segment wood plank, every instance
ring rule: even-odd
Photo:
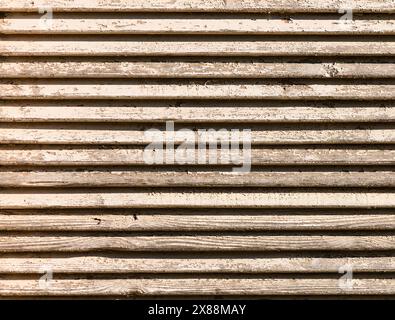
[[[346,170],[332,171],[318,170],[314,171],[288,170],[279,170],[253,171],[242,175],[228,171],[200,171],[189,168],[187,172],[167,170],[150,171],[142,169],[135,170],[113,171],[111,169],[99,171],[67,171],[57,168],[56,171],[0,171],[0,187],[110,187],[135,187],[139,186],[150,187],[370,187],[395,187],[395,174],[394,170],[377,169],[369,172],[367,168],[360,171]]]
[[[171,15],[163,16],[150,15],[146,16],[138,15],[119,16],[97,15],[82,15],[56,14],[49,24],[39,20],[43,17],[38,12],[34,15],[18,14],[7,14],[0,25],[0,34],[57,34],[61,35],[72,34],[80,35],[85,34],[197,34],[219,34],[230,35],[247,34],[251,35],[262,34],[292,34],[315,35],[319,34],[328,35],[370,35],[374,34],[383,35],[391,35],[395,34],[394,20],[375,18],[370,19],[358,18],[346,22],[341,20],[342,14],[334,16],[321,15],[309,16],[293,16],[289,18],[278,16],[257,17],[253,16],[246,17],[232,16],[188,16]]]
[[[284,215],[240,215],[236,213],[232,215],[141,215],[111,215],[99,213],[95,215],[0,215],[0,231],[101,231],[106,232],[129,231],[234,231],[278,231],[287,230],[291,231],[332,230],[395,230],[395,215]]]
[[[198,153],[193,157],[178,153],[177,161],[170,158],[166,159],[166,152],[163,152],[163,160],[160,164],[174,165],[182,163],[195,165],[199,164],[209,164],[210,152],[214,155],[217,151],[217,156],[213,160],[218,164],[238,166],[236,160],[246,163],[251,160],[252,165],[395,165],[395,151],[392,147],[382,148],[355,147],[343,148],[337,147],[325,148],[265,147],[251,149],[251,153],[247,150],[225,152],[221,155],[220,150],[215,150],[203,152],[199,163]],[[67,165],[71,166],[124,165],[147,165],[152,153],[145,152],[143,147],[127,148],[117,147],[96,149],[84,147],[72,148],[68,146],[58,147],[40,146],[34,147],[28,146],[8,148],[3,146],[0,153],[0,165],[19,166],[25,165],[44,166],[54,166]],[[171,156],[175,152],[169,152]]]
[[[175,189],[157,190],[126,189],[116,190],[74,190],[55,190],[50,191],[30,190],[0,190],[0,209],[27,209],[66,208],[189,208],[324,208],[395,208],[395,193],[391,191],[372,191],[368,192],[356,191],[322,191],[318,192],[306,191],[278,191],[257,189],[251,190],[244,189],[240,190],[236,189],[213,190],[189,189],[179,190]]]
[[[336,250],[340,251],[351,250],[355,251],[378,250],[395,250],[395,236],[333,236],[323,235],[271,236],[225,236],[221,235],[211,236],[136,236],[125,235],[121,236],[62,236],[58,234],[57,236],[0,236],[0,252],[5,253],[26,252],[82,252],[105,251],[126,251],[149,252],[172,252],[176,251],[185,252],[215,252],[244,251],[254,252],[265,251],[329,251]]]
[[[20,39],[4,38],[0,43],[0,54],[6,56],[154,56],[274,56],[390,56],[395,54],[395,42],[389,39],[358,41],[354,39],[330,41],[323,39],[309,40],[295,40],[281,41],[269,40],[265,41],[257,40],[234,41],[219,39],[202,40],[198,41],[176,39],[170,41],[166,39],[159,40],[135,38],[137,39],[103,40],[73,38],[71,42],[69,38],[52,40],[44,39]]]
[[[294,145],[307,144],[395,144],[395,126],[372,125],[364,126],[359,125],[338,127],[334,126],[311,126],[255,126],[249,125],[241,127],[218,126],[214,127],[202,126],[196,129],[196,126],[182,126],[189,132],[177,131],[174,135],[175,144],[187,142],[194,145],[204,137],[206,141],[214,143],[219,140],[226,142],[242,141],[242,136],[238,137],[231,134],[231,129],[240,130],[246,129],[250,130],[251,144],[258,145],[290,144]],[[147,130],[155,129],[161,131],[163,135],[169,134],[163,126],[153,125],[146,125],[142,126],[132,125],[125,126],[107,125],[94,126],[90,125],[77,126],[67,125],[43,125],[17,126],[8,124],[0,125],[0,144],[47,144],[96,145],[100,144],[117,145],[145,145],[154,142],[154,138],[147,135]],[[228,131],[220,131],[224,129]]]
[[[120,82],[120,83],[96,81],[96,83],[69,83],[35,82],[13,81],[9,83],[4,81],[0,83],[0,99],[262,99],[281,100],[292,99],[296,100],[313,99],[323,100],[328,99],[359,100],[395,100],[395,85],[391,83],[385,84],[317,84],[307,83],[295,84],[261,83],[254,84],[212,83],[208,82],[201,84],[182,83],[178,84],[149,84]]]
[[[345,122],[395,122],[395,105],[394,101],[378,102],[359,101],[335,102],[320,102],[260,101],[218,101],[214,102],[198,101],[186,101],[178,102],[170,101],[166,104],[162,101],[135,101],[131,102],[111,101],[97,101],[93,102],[87,100],[75,102],[35,101],[0,101],[0,122],[162,122],[166,121],[185,122],[222,122],[239,123],[250,122],[277,123],[310,122],[322,123]]]
[[[353,296],[370,295],[393,295],[395,291],[395,279],[354,279],[352,290],[342,287],[337,279],[266,279],[262,278],[248,279],[183,279],[178,278],[174,279],[113,279],[65,280],[54,279],[49,286],[44,285],[37,280],[0,280],[0,296],[6,297],[15,296],[33,296],[37,297],[44,296],[123,296],[127,297],[140,296],[185,296],[192,295],[196,296],[219,295],[261,296],[272,295],[281,296],[316,295],[320,296],[327,295],[349,295]]]
[[[120,62],[107,60],[103,62],[91,61],[59,61],[6,58],[0,61],[0,78],[79,78],[201,78],[395,78],[395,63],[364,63],[328,62],[318,63],[274,62],[245,62],[241,61],[229,62],[144,62],[137,61],[133,62]]]
[[[51,8],[56,12],[78,12],[82,11],[91,12],[101,12],[105,11],[110,12],[338,12],[339,9],[351,9],[355,12],[372,12],[395,13],[395,5],[394,0],[362,0],[350,2],[349,0],[328,0],[324,2],[312,0],[243,0],[233,1],[211,0],[191,0],[187,1],[177,0],[120,0],[115,2],[108,0],[90,0],[81,2],[77,0],[58,0],[54,1],[44,0],[37,0],[33,2],[26,0],[14,0],[11,2],[4,0],[0,0],[0,11],[36,12],[40,8]]]
[[[332,258],[290,257],[285,256],[279,257],[261,257],[255,253],[253,257],[234,257],[218,258],[214,257],[208,258],[184,258],[154,257],[144,258],[131,256],[127,257],[111,256],[97,256],[87,255],[81,256],[69,255],[65,257],[57,257],[45,258],[34,256],[4,257],[0,258],[0,273],[5,274],[35,274],[42,273],[43,266],[50,267],[54,274],[66,274],[81,273],[92,274],[109,273],[113,274],[136,273],[151,273],[156,275],[166,273],[202,274],[207,273],[220,273],[224,274],[235,273],[249,274],[254,273],[337,273],[341,267],[347,265],[352,266],[354,273],[363,272],[395,272],[395,260],[393,256],[387,257],[336,257]]]

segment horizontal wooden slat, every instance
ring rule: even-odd
[[[299,84],[279,84],[275,83],[253,84],[222,84],[211,83],[199,84],[166,84],[116,83],[110,84],[97,81],[97,83],[46,83],[38,82],[26,83],[22,81],[15,81],[11,83],[0,82],[0,99],[178,99],[277,99],[281,100],[292,99],[300,100],[305,99],[347,99],[362,100],[395,99],[395,85],[391,83],[387,84]]]
[[[326,235],[316,236],[311,235],[285,236],[225,236],[221,235],[211,236],[126,236],[44,236],[0,236],[0,252],[71,252],[112,251],[144,251],[149,252],[156,251],[160,252],[179,251],[187,252],[209,251],[222,252],[235,251],[277,251],[282,250],[291,251],[320,250],[318,251],[335,250],[395,250],[395,236],[330,236]]]
[[[209,154],[217,152],[216,164],[225,164],[238,166],[235,159],[246,164],[250,160],[253,165],[372,165],[395,165],[395,151],[392,147],[384,148],[368,148],[364,147],[350,148],[333,147],[329,149],[325,148],[266,147],[257,149],[251,149],[251,153],[246,149],[239,152],[231,151],[221,155],[220,150],[207,151],[205,159],[200,164],[209,164]],[[151,157],[151,153],[145,152],[143,147],[135,148],[127,148],[117,147],[96,149],[84,147],[71,148],[67,146],[50,148],[45,146],[35,147],[24,146],[19,148],[0,147],[0,165],[38,165],[43,166],[66,165],[143,165],[147,164],[146,160]],[[197,150],[194,158],[178,153],[177,161],[170,159],[167,163],[173,165],[180,163],[188,164],[199,164]],[[166,153],[163,151],[164,159],[162,164],[166,164]]]
[[[244,258],[230,256],[225,258],[218,257],[204,258],[199,257],[193,258],[183,258],[155,257],[143,258],[139,257],[95,256],[90,255],[82,256],[53,257],[49,258],[36,257],[1,257],[0,262],[0,272],[16,274],[21,273],[35,274],[42,273],[43,267],[50,268],[54,274],[83,273],[109,273],[113,274],[134,273],[182,273],[186,274],[207,273],[330,273],[338,273],[341,267],[347,265],[352,267],[354,273],[363,272],[395,272],[395,257],[336,257],[332,258],[290,257],[260,257],[256,255],[247,258],[244,253]]]
[[[383,39],[374,41],[370,40],[360,41],[353,39],[344,40],[338,39],[329,41],[323,39],[291,41],[271,40],[264,41],[255,39],[242,41],[217,39],[195,41],[191,40],[171,40],[137,39],[102,40],[73,38],[71,42],[69,38],[61,40],[57,39],[50,40],[46,39],[36,40],[4,38],[0,43],[0,54],[7,56],[148,56],[152,55],[159,56],[337,56],[341,55],[348,56],[389,56],[395,54],[395,42]]]
[[[33,191],[4,190],[0,191],[0,209],[77,208],[188,208],[371,208],[375,207],[382,208],[395,208],[395,193],[390,191],[383,192],[339,191],[323,191],[319,192],[305,191],[279,191],[256,189],[252,190],[228,190],[190,190],[186,189],[179,191],[175,190],[148,190],[124,189],[107,191],[99,190],[73,190],[73,192],[63,190],[43,191]]]
[[[77,126],[65,125],[58,125],[18,126],[8,124],[0,126],[0,144],[82,144],[95,145],[99,144],[122,145],[144,145],[154,142],[154,138],[146,134],[147,130],[154,129],[161,130],[163,135],[173,135],[176,144],[186,142],[194,144],[203,139],[208,142],[215,142],[219,140],[226,142],[241,140],[243,136],[238,137],[231,134],[231,129],[240,130],[246,129],[250,130],[251,144],[360,144],[395,144],[395,126],[374,125],[364,126],[359,125],[338,127],[334,126],[260,126],[260,127],[248,125],[238,128],[226,126],[217,126],[213,128],[206,126],[200,126],[197,130],[214,130],[212,131],[195,131],[196,126],[184,126],[183,129],[189,129],[188,133],[177,131],[173,134],[169,132],[162,126],[152,125],[138,126],[134,125],[124,126],[105,125],[95,126],[81,125]]]
[[[97,215],[61,215],[57,214],[45,215],[0,215],[0,231],[104,231],[108,232],[121,231],[236,231],[305,230],[395,230],[395,215],[293,215],[239,215],[235,214],[231,215],[138,215],[103,215],[98,213]]]
[[[0,61],[0,78],[80,78],[209,78],[391,78],[395,77],[395,63],[357,63],[335,62],[312,63],[282,62],[214,62],[126,62],[113,62],[109,60],[103,62],[91,61],[50,61],[25,59],[21,60],[8,59]]]
[[[11,2],[4,0],[0,0],[0,10],[7,11],[35,12],[40,8],[51,8],[56,12],[61,11],[72,12],[76,11],[99,12],[105,11],[116,12],[338,12],[339,9],[352,9],[356,12],[382,12],[391,13],[395,12],[395,4],[393,0],[362,0],[349,2],[349,0],[329,0],[324,2],[313,0],[247,0],[233,1],[211,0],[192,0],[188,1],[176,0],[122,0],[114,2],[109,0],[91,0],[87,1],[69,0],[58,0],[54,1],[44,0],[37,0],[33,2],[26,0],[14,0]]]
[[[240,295],[245,296],[274,295],[279,296],[312,295],[393,295],[395,291],[395,279],[353,279],[353,290],[342,287],[339,279],[210,279],[178,279],[129,279],[93,280],[60,280],[54,279],[48,287],[37,280],[0,280],[0,296],[155,296],[159,295],[163,296],[214,295]]]
[[[242,175],[225,171],[199,171],[188,168],[188,172],[165,170],[152,171],[144,170],[112,171],[111,169],[99,171],[65,171],[58,168],[57,171],[0,171],[0,187],[135,187],[139,186],[160,187],[257,187],[395,187],[395,171],[385,169],[367,172],[367,169],[359,171],[351,171],[347,170],[331,171],[319,170],[313,171],[289,170],[253,171]]]
[[[220,16],[203,17],[199,16],[159,16],[141,16],[132,15],[119,17],[98,15],[93,16],[85,15],[65,15],[57,14],[49,21],[39,20],[43,18],[37,11],[36,15],[7,14],[0,24],[0,34],[75,34],[79,35],[84,34],[222,34],[226,35],[239,34],[326,34],[386,34],[391,35],[395,34],[394,20],[377,18],[369,19],[360,18],[346,21],[341,20],[342,15],[332,16],[295,16],[291,18],[277,17],[260,17],[251,16],[247,18],[235,16],[226,17]]]
[[[165,121],[188,122],[229,122],[234,123],[241,122],[278,122],[282,123],[295,122],[318,122],[322,123],[333,122],[395,122],[395,105],[392,101],[380,102],[355,101],[339,102],[305,102],[273,101],[225,101],[208,102],[204,101],[184,102],[142,101],[125,102],[117,101],[97,101],[93,102],[86,100],[75,102],[35,101],[26,102],[22,101],[0,101],[0,122],[7,122],[142,122]]]

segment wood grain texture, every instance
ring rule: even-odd
[[[395,100],[395,85],[391,83],[387,84],[280,84],[275,83],[251,84],[224,84],[220,83],[190,84],[156,84],[130,83],[115,83],[111,84],[99,82],[95,83],[77,83],[73,84],[67,83],[27,83],[15,81],[11,84],[0,82],[0,99],[256,99],[285,100],[289,99],[300,100],[316,99],[323,100],[333,99],[362,100]]]
[[[0,54],[6,56],[253,56],[340,56],[393,56],[395,52],[395,43],[392,39],[358,41],[353,39],[347,40],[320,40],[298,40],[280,41],[270,40],[264,41],[255,39],[240,41],[226,41],[219,39],[215,39],[195,41],[191,39],[187,41],[178,39],[156,41],[151,38],[145,40],[140,38],[124,40],[102,40],[74,38],[71,42],[69,38],[63,40],[59,39],[15,39],[11,38],[3,38],[0,44]]]
[[[278,16],[253,16],[241,18],[237,16],[214,16],[206,17],[198,15],[179,16],[175,15],[162,16],[152,15],[146,16],[132,15],[117,17],[105,15],[84,15],[56,14],[49,24],[42,21],[43,17],[38,13],[33,15],[13,14],[7,14],[0,24],[0,34],[57,34],[61,35],[70,34],[80,35],[85,34],[144,34],[218,34],[223,35],[290,34],[295,35],[299,34],[308,35],[312,34],[335,35],[370,35],[374,34],[383,35],[395,35],[395,20],[375,18],[365,19],[360,18],[347,21],[341,20],[342,14],[334,16],[321,15],[309,16],[295,16],[291,18]]]
[[[237,129],[241,131],[245,129],[251,130],[250,135],[250,140],[253,145],[276,145],[287,144],[291,145],[322,144],[395,144],[395,126],[373,125],[363,126],[359,124],[352,126],[313,126],[309,125],[299,126],[254,126],[248,125],[236,127],[222,126],[201,126],[197,131],[195,126],[183,126],[188,132],[179,131],[174,134],[174,140],[176,144],[187,142],[194,145],[203,139],[209,143],[220,141],[228,143],[238,141],[242,142],[243,135],[238,136],[230,134],[232,129]],[[8,124],[0,126],[0,144],[26,144],[73,145],[146,145],[155,141],[155,137],[147,135],[147,130],[158,129],[163,136],[171,134],[164,126],[143,125],[137,126],[132,124],[127,126],[105,125],[95,126],[81,125],[77,126],[67,125],[23,125],[17,126]]]
[[[293,215],[238,215],[237,211],[232,215],[138,215],[111,215],[98,213],[94,215],[63,215],[59,214],[43,215],[0,215],[0,231],[101,231],[106,232],[129,231],[175,231],[179,232],[188,231],[192,232],[197,231],[279,231],[286,230],[290,231],[327,230],[395,230],[395,215]]]
[[[285,296],[294,295],[357,295],[393,295],[395,291],[395,279],[354,279],[352,290],[340,287],[338,279],[267,279],[263,278],[251,279],[203,279],[123,279],[101,280],[53,280],[50,287],[40,286],[39,280],[0,280],[0,296],[118,296],[153,296],[157,295],[172,296],[205,295],[229,295],[258,296],[272,295]]]
[[[284,256],[276,257],[262,257],[256,254],[252,257],[229,256],[216,258],[186,257],[171,258],[153,256],[148,258],[141,257],[112,255],[69,255],[65,257],[42,257],[38,255],[21,255],[17,257],[8,256],[0,258],[0,272],[16,274],[35,274],[42,273],[43,266],[50,267],[55,274],[100,274],[105,273],[119,275],[130,273],[134,274],[143,273],[151,273],[157,276],[168,273],[177,274],[205,274],[210,273],[233,274],[285,273],[297,274],[332,273],[338,273],[341,267],[347,265],[352,266],[354,273],[365,272],[395,272],[395,260],[393,256],[364,257],[335,257],[331,258],[291,257]]]
[[[190,102],[186,101],[164,103],[163,101],[98,101],[92,102],[88,100],[72,102],[40,101],[19,101],[0,101],[0,122],[120,122],[124,123],[137,122],[162,122],[166,121],[208,123],[218,122],[239,123],[247,122],[262,123],[301,123],[305,122],[326,123],[384,122],[389,123],[395,122],[395,105],[393,101],[377,102],[360,101],[334,102],[318,102],[260,101],[217,101],[213,102],[197,101]]]
[[[77,61],[57,58],[58,62],[49,59],[43,60],[24,58],[14,58],[8,57],[0,60],[0,78],[113,78],[199,78],[227,78],[231,79],[246,78],[366,78],[395,78],[395,63],[372,63],[364,62],[358,63],[336,62],[309,63],[285,62],[247,62],[243,61],[221,62],[176,62],[124,61],[120,62],[109,59],[102,61],[96,61],[92,59],[88,62],[83,60]]]
[[[99,191],[95,190],[62,190],[42,191],[0,190],[0,209],[79,208],[203,208],[395,208],[395,192],[367,192],[355,191],[343,192],[339,191],[335,192],[290,191],[256,190],[243,190],[231,189],[219,190],[185,189],[180,191],[175,190],[144,190],[128,189],[124,190]]]
[[[189,167],[186,173],[178,169],[173,171],[164,169],[156,170],[148,170],[138,169],[125,171],[119,170],[115,171],[110,169],[82,171],[62,170],[58,168],[52,171],[0,171],[0,186],[8,188],[17,187],[136,187],[361,187],[395,187],[395,171],[378,168],[368,172],[368,168],[361,170],[340,169],[331,171],[319,170],[311,171],[292,169],[280,171],[275,169],[259,171],[255,170],[241,175],[230,171],[222,171],[213,169],[205,171],[193,170]]]
[[[324,2],[312,0],[305,0],[301,1],[295,0],[240,0],[236,1],[206,0],[192,0],[188,1],[176,0],[122,0],[115,2],[108,0],[89,0],[81,2],[77,0],[58,0],[54,1],[42,0],[37,0],[33,2],[26,0],[16,0],[9,2],[5,0],[0,0],[0,10],[7,11],[36,12],[38,8],[51,8],[56,12],[72,12],[76,11],[97,12],[107,11],[114,12],[338,12],[339,9],[352,9],[356,12],[376,12],[395,13],[395,5],[394,0],[362,0],[349,2],[349,0],[329,0]]]
[[[249,252],[272,251],[331,251],[335,250],[342,251],[395,250],[395,236],[333,236],[325,235],[321,236],[311,235],[285,236],[281,235],[269,236],[224,236],[220,234],[213,236],[181,236],[177,235],[169,236],[132,236],[128,235],[118,236],[76,236],[70,235],[64,236],[59,235],[55,236],[0,236],[0,252],[6,253],[25,252],[76,252],[117,251],[156,252],[221,252],[244,251]]]
[[[373,165],[394,165],[395,159],[395,150],[391,147],[342,147],[334,146],[330,148],[326,147],[292,147],[273,147],[269,146],[258,148],[246,149],[243,154],[243,150],[225,152],[221,154],[220,150],[207,151],[201,164],[209,164],[209,154],[217,155],[212,164],[234,165],[236,167],[242,166],[238,161],[247,165],[249,161],[254,165]],[[122,147],[98,148],[59,146],[28,146],[14,147],[0,146],[0,165],[17,166],[66,166],[133,165],[148,165],[147,159],[151,159],[151,153],[145,152],[143,147],[134,147],[126,148]],[[183,154],[178,154],[177,160],[170,160],[166,163],[166,153],[163,152],[164,157],[160,164],[175,165],[179,163],[197,165],[199,161],[197,151],[194,158]],[[173,150],[170,154],[174,154]]]

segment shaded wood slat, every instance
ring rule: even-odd
[[[104,215],[99,213],[95,215],[61,215],[57,214],[47,215],[0,215],[0,231],[103,231],[107,232],[126,231],[252,231],[312,230],[395,230],[395,215],[358,215],[288,215],[284,216],[278,215],[240,215],[236,213],[232,215],[135,215]]]
[[[216,163],[238,166],[236,160],[247,165],[250,160],[253,165],[373,165],[395,165],[395,151],[392,147],[384,148],[369,148],[365,147],[349,148],[334,147],[330,148],[279,148],[267,147],[258,149],[252,148],[250,154],[249,150],[230,151],[221,155],[220,150],[211,150],[212,154],[217,151]],[[148,164],[147,159],[151,159],[151,153],[145,152],[143,147],[135,148],[128,148],[114,147],[105,149],[79,148],[71,148],[67,146],[57,147],[40,146],[35,148],[26,146],[19,148],[0,147],[0,165],[35,165],[44,166],[67,165],[143,165]],[[166,153],[165,150],[162,164],[199,164],[197,151],[194,158],[178,153],[178,159],[166,162]],[[206,155],[201,164],[209,164],[209,150]]]
[[[0,82],[0,99],[273,99],[285,100],[290,99],[300,100],[307,99],[317,99],[378,100],[395,99],[395,84],[385,84],[271,84],[215,84],[210,83],[202,84],[134,84],[123,83],[111,84],[99,82],[95,83],[57,84],[49,83],[27,83],[15,81],[11,84]]]
[[[94,78],[395,78],[395,63],[357,63],[329,62],[325,63],[269,62],[173,62],[113,62],[109,60],[104,62],[68,61],[55,62],[51,61],[36,61],[27,59],[19,60],[12,60],[0,60],[0,78],[16,78],[20,77],[35,78]]]
[[[391,101],[381,102],[354,101],[327,103],[329,102],[319,102],[311,103],[305,102],[273,101],[218,101],[214,102],[198,101],[190,102],[184,101],[180,102],[146,101],[123,102],[119,101],[97,101],[93,102],[85,100],[76,102],[34,101],[0,101],[0,121],[5,122],[137,122],[167,121],[188,122],[229,122],[233,123],[244,122],[278,122],[282,123],[295,122],[317,122],[322,123],[343,122],[395,122],[395,103]]]
[[[50,267],[55,274],[82,273],[90,274],[95,273],[109,273],[113,274],[136,273],[151,273],[155,274],[168,273],[182,273],[186,274],[207,273],[338,273],[340,268],[345,265],[352,266],[354,273],[363,272],[395,272],[395,257],[337,257],[333,258],[287,257],[271,257],[263,258],[256,255],[252,258],[248,257],[204,258],[160,258],[152,257],[146,258],[107,256],[91,256],[93,255],[43,258],[38,256],[4,257],[0,260],[0,272],[13,274],[26,273],[33,274],[42,273],[43,266]]]
[[[190,190],[186,189],[179,191],[175,190],[137,190],[133,189],[104,191],[90,190],[73,190],[73,192],[62,190],[42,191],[0,190],[0,209],[79,208],[203,208],[395,208],[395,193],[391,191],[382,192],[340,191],[335,192],[325,191],[318,192],[306,191],[278,191],[257,189],[253,190],[204,190]]]
[[[140,39],[119,41],[109,40],[105,41],[90,39],[83,40],[79,39],[67,40],[28,40],[22,39],[14,40],[5,37],[0,43],[0,54],[7,56],[153,56],[271,56],[390,56],[395,54],[395,42],[386,40],[367,41],[346,40],[328,41],[323,39],[319,41],[277,41],[272,40],[264,41],[226,41],[218,39],[210,41],[176,40],[149,41]]]
[[[154,137],[147,135],[146,131],[154,128],[161,131],[163,136],[171,134],[162,126],[155,126],[151,125],[139,126],[134,125],[126,126],[103,125],[99,126],[79,126],[75,127],[65,125],[15,126],[8,124],[0,127],[0,144],[63,144],[76,145],[80,144],[95,145],[99,144],[122,145],[145,145],[155,141]],[[395,144],[395,126],[367,126],[355,125],[342,128],[326,126],[316,127],[307,126],[269,127],[247,126],[239,128],[240,132],[244,129],[251,130],[251,144],[258,144],[331,144]],[[230,134],[232,128],[217,126],[213,128],[199,126],[198,130],[215,130],[201,132],[194,130],[194,125],[182,128],[190,130],[186,133],[181,131],[174,134],[174,139],[177,144],[186,142],[193,144],[202,139],[213,143],[217,141],[228,142],[242,141],[242,135],[238,136]],[[220,132],[222,129],[229,130]]]
[[[193,0],[187,1],[175,0],[122,0],[114,2],[109,0],[90,0],[81,2],[76,0],[58,0],[54,1],[44,0],[37,0],[33,2],[26,0],[14,0],[11,2],[4,0],[0,0],[0,10],[7,11],[35,12],[40,8],[51,8],[55,11],[74,12],[74,11],[99,12],[107,11],[112,12],[337,12],[341,9],[353,9],[354,12],[372,12],[395,13],[395,5],[394,0],[361,0],[357,1],[339,0],[329,0],[324,2],[312,0],[305,0],[301,1],[295,0],[242,0],[238,1],[206,0]]]
[[[49,21],[40,20],[41,16],[37,11],[37,15],[7,14],[0,24],[0,34],[74,34],[78,35],[87,34],[197,34],[221,34],[225,35],[244,34],[252,35],[257,34],[321,34],[325,35],[332,34],[342,35],[347,34],[357,35],[386,34],[391,35],[395,34],[395,20],[385,19],[366,19],[360,18],[352,20],[341,20],[342,14],[335,16],[295,16],[291,18],[283,17],[259,17],[251,16],[247,18],[242,18],[235,16],[226,17],[220,16],[212,17],[190,16],[186,17],[172,16],[140,16],[132,15],[119,17],[98,15],[93,16],[85,15],[63,15],[57,14]]]
[[[223,171],[196,171],[188,168],[188,172],[158,170],[154,171],[141,170],[119,171],[106,170],[81,172],[65,171],[58,168],[57,171],[0,171],[0,187],[135,187],[139,186],[152,187],[277,187],[395,187],[395,169],[386,171],[378,169],[372,172],[363,172],[343,170],[335,171],[303,171],[298,170],[280,171],[253,171],[249,173],[241,174]]]

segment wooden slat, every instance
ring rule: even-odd
[[[151,125],[139,126],[134,125],[124,126],[105,125],[95,126],[46,125],[36,126],[14,126],[7,124],[0,126],[0,144],[77,144],[95,145],[99,144],[122,145],[145,145],[153,142],[154,138],[146,135],[146,131],[154,128],[162,131],[163,135],[171,133],[165,131],[164,126],[155,126]],[[395,144],[395,126],[376,126],[372,125],[364,126],[358,125],[345,127],[327,126],[284,126],[280,127],[266,126],[261,127],[251,126],[239,127],[240,132],[245,129],[251,130],[251,143],[263,145],[268,144],[382,144]],[[205,131],[205,133],[195,131],[193,126],[184,126],[183,129],[189,129],[188,133],[178,132],[174,133],[174,139],[177,144],[187,141],[193,145],[202,138],[209,142],[215,142],[219,139],[224,142],[236,141],[237,137],[231,135],[230,130],[238,128],[226,126],[228,131],[221,132],[225,127],[218,126],[210,128],[206,126],[198,128],[202,130],[210,129],[215,131]]]
[[[187,41],[178,39],[156,41],[151,38],[142,39],[138,38],[134,40],[130,39],[108,40],[83,39],[74,37],[71,42],[69,38],[63,40],[57,39],[50,40],[46,39],[20,39],[4,38],[0,43],[0,54],[7,56],[153,56],[273,56],[390,56],[395,54],[395,42],[382,39],[381,41],[377,40],[356,41],[355,39],[329,41],[324,39],[306,40],[290,40],[286,41],[272,40],[263,41],[258,39],[244,41],[216,39],[195,41],[190,39]]]
[[[355,250],[395,250],[395,236],[333,236],[325,235],[271,236],[225,236],[221,235],[211,236],[138,236],[62,236],[58,234],[58,236],[0,236],[0,252],[6,253],[25,252],[74,252],[111,251],[167,252],[178,251],[187,252],[212,251],[218,252],[239,251],[300,251]]]
[[[365,147],[349,148],[334,147],[330,148],[295,148],[284,147],[280,148],[266,147],[267,148],[252,149],[250,154],[248,150],[244,150],[244,159],[242,150],[238,152],[231,151],[222,155],[217,149],[217,164],[227,164],[231,165],[235,163],[234,158],[243,162],[243,159],[250,160],[253,165],[371,165],[395,165],[395,151],[392,147],[384,148],[369,148]],[[0,147],[0,165],[36,165],[43,166],[68,165],[146,165],[145,155],[150,158],[149,153],[145,153],[144,148],[127,148],[115,147],[104,149],[83,148],[55,147],[41,146],[33,148],[27,146],[18,148]],[[190,158],[182,154],[178,154],[179,159],[166,163],[172,165],[180,163],[198,164],[198,155],[196,151],[195,158]],[[209,164],[209,150],[204,160],[201,164]],[[164,160],[167,153],[163,152]],[[213,154],[216,150],[212,150]]]
[[[344,34],[367,35],[375,34],[386,35],[391,35],[395,34],[394,20],[377,18],[369,19],[358,18],[346,22],[340,20],[342,15],[332,16],[295,16],[289,19],[282,17],[257,17],[253,16],[241,18],[237,16],[213,16],[209,17],[193,16],[182,17],[178,16],[138,16],[134,15],[116,17],[112,16],[100,15],[91,16],[87,15],[65,15],[57,14],[47,23],[40,22],[41,14],[33,15],[7,14],[0,24],[0,34],[58,34],[62,35],[69,34],[161,34],[222,34],[226,35],[243,34],[295,34],[312,35],[321,34],[327,35],[332,34],[340,35]]]
[[[352,266],[354,273],[363,272],[395,272],[395,257],[336,257],[332,258],[290,257],[259,257],[255,252],[254,257],[240,257],[212,258],[191,257],[185,258],[154,257],[144,258],[139,257],[97,256],[92,255],[43,258],[38,256],[1,257],[0,262],[0,272],[16,274],[35,274],[42,273],[43,266],[50,267],[54,274],[84,273],[88,274],[97,273],[123,274],[128,273],[151,273],[155,274],[168,273],[182,273],[186,274],[207,273],[312,273],[338,273],[341,267],[347,265]]]
[[[144,170],[113,171],[109,169],[105,171],[64,171],[58,168],[57,171],[0,171],[0,187],[135,187],[139,186],[152,187],[395,187],[395,171],[382,169],[370,172],[356,171],[326,171],[322,170],[310,171],[293,170],[281,171],[253,171],[242,175],[235,173],[223,171],[198,171],[188,168],[188,172],[165,170],[152,171]]]
[[[366,192],[358,191],[323,191],[319,192],[305,191],[278,191],[257,189],[251,190],[226,189],[222,190],[191,190],[186,189],[179,191],[175,190],[148,190],[123,189],[107,191],[99,190],[73,190],[73,192],[62,190],[43,191],[37,190],[33,191],[4,190],[0,191],[0,209],[79,208],[198,208],[371,208],[375,207],[382,208],[395,208],[395,193],[390,191],[385,192],[375,191]]]
[[[22,81],[13,81],[12,83],[0,82],[0,99],[178,99],[277,99],[281,100],[292,99],[302,100],[307,99],[347,99],[362,100],[395,99],[395,85],[391,83],[387,84],[299,84],[280,84],[276,83],[252,84],[225,84],[221,83],[189,84],[182,83],[178,84],[166,84],[118,83],[110,84],[99,81],[95,83],[53,83],[49,82],[45,83],[40,82],[26,83]]]
[[[88,0],[84,1],[74,0],[58,0],[54,1],[44,0],[37,0],[33,2],[26,0],[14,0],[11,2],[4,0],[0,0],[0,10],[7,11],[35,12],[40,8],[50,8],[54,11],[75,12],[73,11],[100,12],[104,11],[115,12],[338,12],[339,9],[353,9],[354,12],[376,12],[395,13],[395,5],[394,0],[362,0],[349,2],[349,0],[328,0],[324,2],[313,0],[242,0],[238,1],[206,0],[191,0],[187,1],[177,0],[121,0],[116,2],[108,0]]]
[[[293,215],[237,215],[237,213],[230,215],[141,215],[104,215],[99,213],[95,215],[60,215],[56,214],[48,215],[0,215],[0,231],[103,231],[107,232],[126,231],[250,231],[269,231],[274,230],[278,231],[287,230],[295,231],[316,230],[395,230],[395,215]]]
[[[282,62],[213,62],[126,62],[112,62],[108,60],[101,62],[93,60],[89,62],[83,61],[48,61],[39,60],[6,58],[0,62],[0,78],[130,78],[395,78],[395,63],[356,63],[334,62],[312,63]]]
[[[229,295],[256,296],[275,295],[279,296],[302,295],[391,295],[395,294],[395,279],[353,279],[353,290],[342,287],[337,279],[227,279],[178,279],[146,279],[76,280],[60,280],[54,279],[48,287],[37,280],[0,280],[0,296],[109,296],[160,296],[217,295]]]
[[[187,122],[228,122],[233,123],[242,122],[277,122],[281,123],[298,122],[317,122],[322,123],[343,122],[395,122],[395,104],[391,101],[382,102],[352,101],[331,103],[327,102],[321,102],[257,101],[244,101],[218,101],[214,102],[198,101],[191,102],[185,101],[181,102],[145,101],[122,102],[118,101],[89,101],[67,102],[43,101],[0,101],[0,122],[7,122],[138,122],[162,122],[166,121]]]

